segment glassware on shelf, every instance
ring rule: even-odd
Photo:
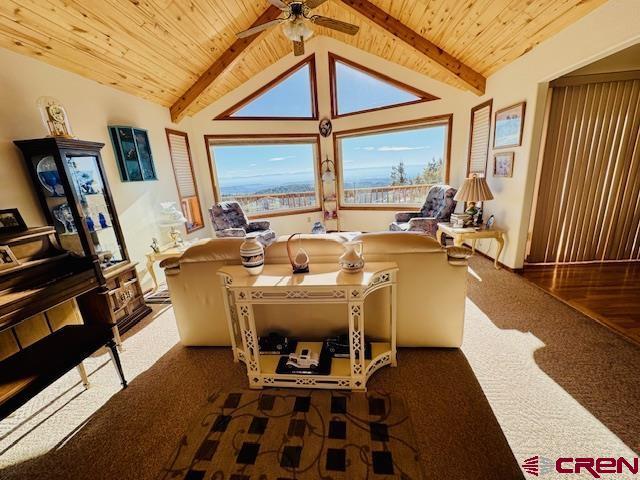
[[[101,266],[107,268],[124,260],[120,241],[113,227],[111,207],[104,192],[105,188],[100,172],[97,158],[93,156],[67,156],[66,161],[72,180],[72,184],[80,203],[84,220],[90,232],[90,240],[98,254]]]

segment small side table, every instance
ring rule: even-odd
[[[441,244],[441,236],[445,234],[452,237],[455,246],[462,246],[465,240],[470,240],[474,254],[475,252],[476,241],[479,239],[495,239],[498,244],[498,248],[494,263],[496,269],[500,268],[498,263],[500,255],[504,247],[504,236],[505,230],[497,228],[486,229],[464,228],[453,228],[450,223],[438,223],[438,229],[436,235],[437,241]]]
[[[190,243],[186,243],[180,247],[176,247],[172,244],[162,245],[159,252],[150,252],[146,254],[147,261],[146,263],[146,267],[153,281],[154,285],[152,292],[156,292],[159,287],[154,269],[154,264],[168,258],[173,258],[181,256],[189,247],[209,239],[205,239]]]

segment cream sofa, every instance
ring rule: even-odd
[[[462,342],[466,289],[466,261],[450,261],[447,252],[433,239],[421,234],[402,232],[365,233],[355,238],[363,241],[365,261],[394,261],[399,265],[397,303],[397,342],[400,347],[459,347]],[[186,346],[225,346],[230,344],[221,286],[216,271],[224,265],[239,264],[239,250],[242,238],[217,238],[190,248],[180,257],[163,261],[161,265],[165,272],[181,341]],[[340,305],[315,305],[311,307],[298,305],[258,305],[256,311],[258,335],[274,330],[288,332],[308,340],[321,338],[344,331],[347,325],[346,308]],[[336,263],[343,250],[344,237],[335,234],[302,236],[302,245],[314,263]],[[365,334],[372,338],[386,336],[388,329],[387,289],[380,289],[367,298],[365,305]],[[288,263],[285,236],[266,249],[265,263]]]

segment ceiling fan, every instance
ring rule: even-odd
[[[351,35],[355,35],[359,30],[358,26],[330,18],[318,15],[312,15],[311,10],[325,3],[328,0],[312,0],[300,1],[296,0],[286,3],[281,0],[269,0],[270,3],[284,12],[285,17],[274,20],[257,26],[244,31],[237,34],[238,39],[254,35],[277,25],[284,24],[284,33],[293,43],[293,47],[294,55],[299,56],[305,53],[304,42],[312,36],[313,30],[306,24],[309,22],[341,32]]]

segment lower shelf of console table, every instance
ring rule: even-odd
[[[241,266],[224,266],[217,272],[221,276],[234,360],[246,363],[250,388],[283,387],[365,390],[367,382],[374,372],[386,365],[396,366],[396,279],[398,268],[396,264],[391,262],[367,264],[363,272],[356,274],[344,274],[337,266],[325,264],[311,265],[310,273],[292,275],[288,265],[266,265],[261,275],[251,276]],[[330,374],[298,373],[277,373],[281,355],[260,354],[258,350],[259,341],[253,309],[254,304],[315,304],[334,303],[347,305],[348,313],[350,358],[331,358]],[[389,288],[389,341],[371,341],[371,359],[365,358],[365,315],[364,303],[367,295],[381,288]],[[311,342],[299,341],[295,350],[309,349],[319,353],[322,349],[322,342]],[[293,329],[296,322],[291,322]]]
[[[338,389],[357,389],[363,387],[353,384],[351,374],[351,362],[349,358],[331,358],[330,375],[310,374],[278,374],[276,370],[281,357],[277,355],[270,355],[260,354],[260,373],[256,375],[257,380],[254,385],[265,387],[269,386],[290,388],[295,387],[307,387]],[[364,359],[365,383],[375,371],[386,365],[391,365],[394,356],[391,350],[391,344],[384,342],[371,342],[371,348],[372,352],[371,359]],[[320,351],[323,342],[298,342],[297,352],[304,348]],[[244,351],[238,349],[238,359],[245,361]]]

